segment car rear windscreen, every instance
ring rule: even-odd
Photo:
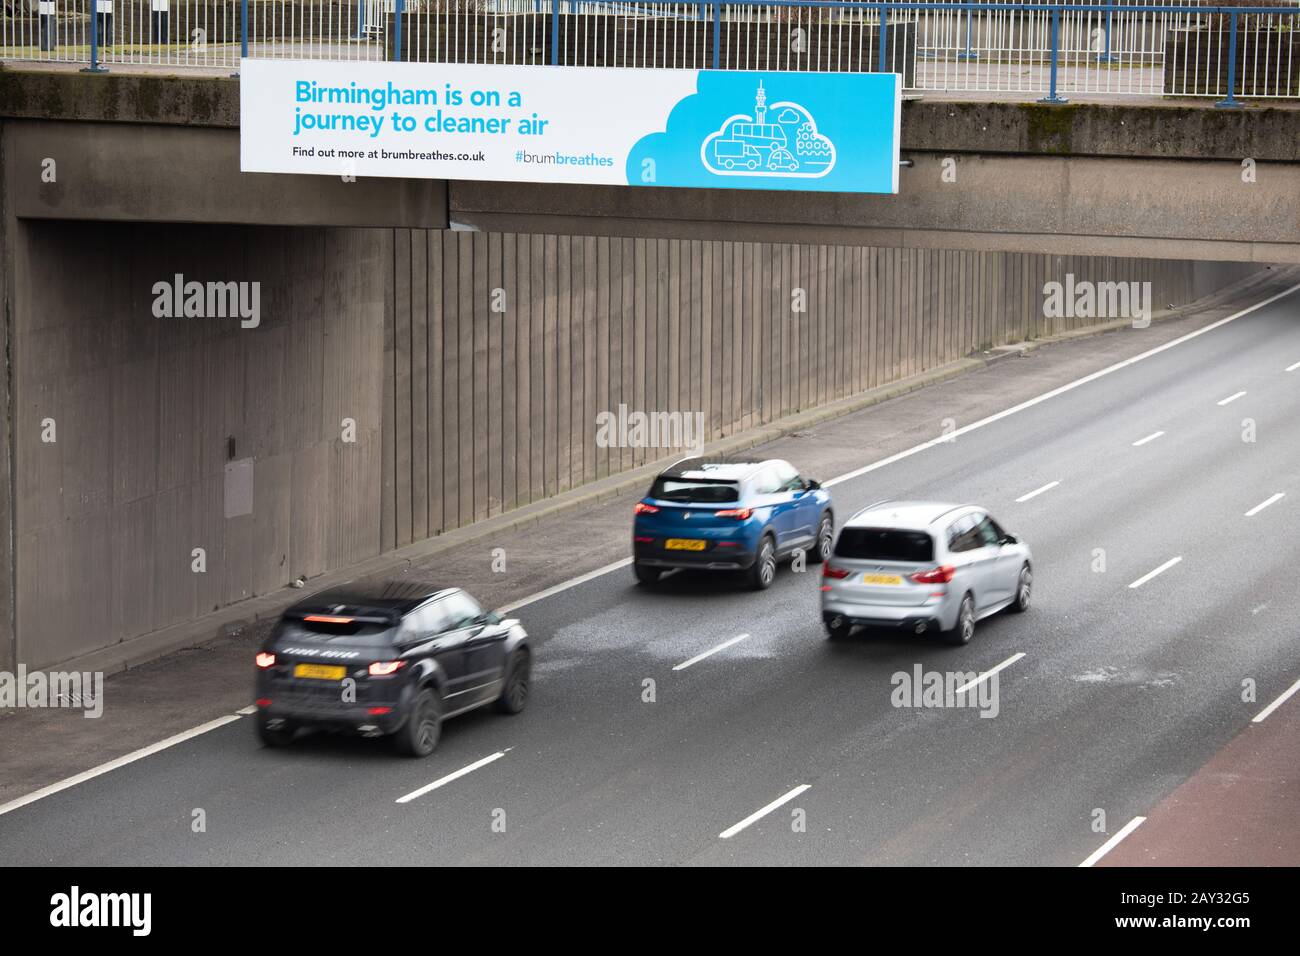
[[[921,563],[933,560],[934,547],[932,537],[926,532],[879,528],[846,527],[842,530],[834,550],[836,556],[853,559],[911,562]]]
[[[709,480],[701,480],[661,476],[654,481],[649,497],[673,502],[710,504],[735,502],[739,500],[739,488],[736,482]]]

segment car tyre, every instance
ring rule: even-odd
[[[657,583],[660,579],[663,573],[662,569],[638,564],[634,564],[634,573],[638,583],[642,585],[652,585]]]
[[[1018,579],[1015,598],[1010,606],[1010,610],[1016,613],[1022,613],[1028,610],[1032,595],[1032,571],[1030,566],[1027,562],[1021,569]]]
[[[962,599],[957,618],[956,626],[948,634],[949,642],[955,645],[964,645],[969,643],[974,635],[976,621],[973,600],[969,592]]]
[[[822,515],[814,545],[809,554],[810,560],[814,563],[823,563],[831,557],[834,540],[834,525],[832,516],[829,512]]]
[[[757,557],[748,572],[748,582],[750,587],[755,590],[763,590],[769,588],[776,578],[777,561],[775,545],[771,537],[766,535],[760,541]]]
[[[263,746],[270,748],[277,748],[286,746],[291,743],[296,734],[297,727],[288,721],[284,721],[272,727],[266,718],[259,715],[256,719],[256,729],[257,735]]]
[[[521,647],[512,652],[507,663],[506,677],[502,692],[496,703],[499,712],[507,714],[517,714],[523,711],[526,705],[530,689],[531,675],[531,655],[527,648]]]
[[[398,750],[406,755],[418,757],[428,756],[436,747],[440,737],[442,717],[442,701],[436,690],[429,686],[419,691],[412,705],[410,716],[404,725],[395,733],[395,742]]]

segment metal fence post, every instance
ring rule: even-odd
[[[559,65],[559,28],[560,24],[559,15],[559,5],[562,0],[551,0],[551,44],[550,61],[551,65]]]
[[[1059,25],[1061,8],[1054,5],[1051,9],[1051,50],[1049,95],[1038,100],[1039,103],[1054,104],[1061,104],[1069,102],[1057,94],[1058,61],[1059,53]]]
[[[402,41],[402,19],[404,11],[404,0],[395,0],[394,13],[394,59],[399,62],[403,60]]]
[[[1114,0],[1107,0],[1107,7],[1104,31],[1104,52],[1098,55],[1097,62],[1102,63],[1117,62],[1119,58],[1112,56],[1111,51],[1112,24]]]
[[[720,17],[721,5],[720,0],[715,0],[712,4],[712,69],[716,70],[720,68],[720,45],[721,21]]]
[[[240,9],[240,51],[241,61],[248,58],[248,0],[241,0]],[[239,69],[231,74],[231,78],[238,78],[240,75]]]
[[[1238,14],[1235,10],[1230,13],[1230,26],[1228,64],[1228,88],[1227,97],[1220,101],[1216,102],[1215,106],[1219,108],[1239,108],[1243,105],[1234,96],[1237,53],[1238,25]]]
[[[957,55],[957,60],[977,60],[979,55],[971,50],[972,36],[972,11],[970,7],[967,7],[966,12],[965,43],[965,49]]]
[[[83,68],[80,72],[93,73],[108,72],[99,62],[99,46],[98,41],[99,23],[98,0],[87,0],[90,13],[89,20],[90,42],[90,64],[87,68]]]
[[[888,8],[884,6],[878,7],[879,15],[879,35],[878,40],[879,44],[878,55],[878,72],[882,73],[886,72],[886,48],[888,29]]]
[[[364,38],[366,29],[366,10],[365,8],[366,0],[357,0],[357,31],[353,38],[359,40]]]

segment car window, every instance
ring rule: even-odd
[[[803,480],[792,466],[785,462],[776,462],[773,467],[778,484],[778,491],[794,491],[803,490],[804,486]]]
[[[440,603],[449,621],[447,629],[465,627],[475,622],[482,614],[482,610],[475,600],[462,590],[445,597]]]
[[[982,547],[984,543],[979,527],[978,517],[974,515],[968,515],[956,520],[950,530],[950,539],[949,549],[954,552],[964,552],[974,550]]]
[[[933,560],[934,542],[927,532],[882,528],[846,527],[841,532],[834,549],[835,556],[851,559],[926,562]]]
[[[695,480],[660,476],[655,480],[648,497],[670,501],[688,503],[703,503],[707,504],[735,502],[739,500],[738,486],[735,482]]]
[[[757,494],[774,494],[780,490],[781,483],[774,468],[764,468],[753,480],[753,491]]]
[[[422,636],[432,636],[452,628],[451,620],[446,608],[446,600],[432,603],[418,610],[415,615],[415,627]]]
[[[1000,531],[989,517],[985,516],[977,523],[977,530],[982,538],[982,543],[988,546],[996,546],[1000,543],[1002,535]]]

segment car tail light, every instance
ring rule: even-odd
[[[272,702],[270,698],[258,698],[255,703],[259,707],[265,708],[270,706]]]
[[[375,706],[367,709],[367,716],[380,716],[392,713],[392,708],[387,706]]]
[[[934,584],[951,582],[955,573],[955,567],[948,565],[943,565],[929,570],[916,572],[910,575],[911,580],[920,584]]]
[[[642,502],[637,502],[634,507],[634,513],[639,515],[642,514],[654,514],[658,513],[660,509],[658,507]]]
[[[715,516],[721,518],[731,518],[739,520],[746,520],[750,518],[753,512],[751,508],[739,508],[737,509],[727,509],[716,511]]]
[[[388,676],[393,674],[406,665],[406,661],[402,660],[397,661],[383,662],[374,662],[369,665],[368,672],[370,676]]]
[[[303,617],[306,622],[336,624],[349,624],[354,622],[354,618],[350,617],[326,615],[318,615],[314,614]]]
[[[721,541],[718,541],[716,546],[719,548],[726,548],[735,547],[739,544],[734,541],[725,540]]]
[[[823,564],[822,575],[825,578],[842,579],[849,577],[852,572],[848,569],[834,566],[828,562]]]
[[[275,653],[261,652],[256,655],[256,663],[259,668],[268,668],[276,664],[276,658]]]
[[[654,540],[654,538],[649,536],[635,536],[633,540],[637,543],[652,543]]]

